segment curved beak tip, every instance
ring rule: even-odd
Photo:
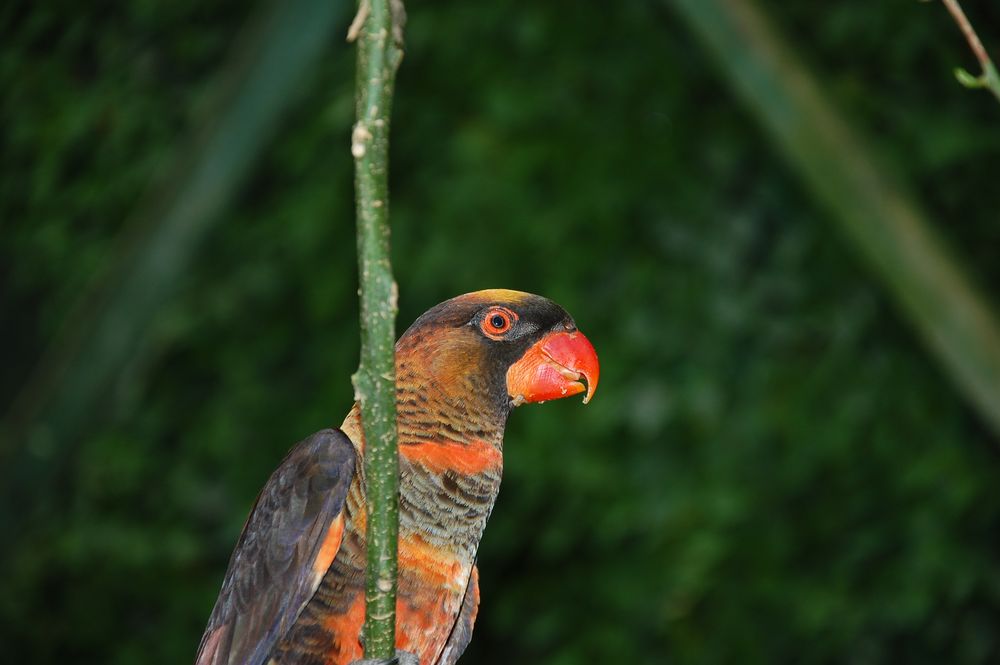
[[[599,377],[599,363],[596,352],[588,339],[579,331],[550,333],[535,344],[508,371],[508,389],[515,405],[526,402],[538,402],[565,397],[585,392],[583,403],[588,404],[596,391]]]
[[[599,379],[599,361],[595,349],[587,337],[579,331],[569,333],[559,333],[550,336],[544,340],[543,350],[553,361],[577,374],[576,383],[582,377],[586,384],[586,392],[583,399],[584,404],[589,403],[596,391]],[[578,392],[583,392],[582,384]]]
[[[598,382],[599,372],[599,366],[597,360],[596,353],[594,353],[592,367],[587,369],[578,369],[585,380],[586,386],[586,392],[583,399],[583,404],[588,404],[591,400],[596,391]]]

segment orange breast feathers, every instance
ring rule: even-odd
[[[462,560],[446,550],[432,546],[416,534],[399,538],[400,579],[397,606],[397,647],[418,655],[421,663],[436,663],[447,641],[461,608],[463,597],[473,569],[472,562]]]
[[[430,545],[417,536],[399,538],[399,559],[400,571],[397,607],[396,647],[418,655],[421,663],[435,663],[445,645],[460,610],[465,590],[473,570],[472,564],[463,562],[448,552]],[[364,621],[365,602],[364,593],[358,593],[344,612],[328,615],[322,622],[323,627],[334,639],[326,661],[329,665],[345,665],[362,657],[361,645],[354,636],[360,635]]]
[[[401,582],[401,595],[407,592],[434,590],[446,590],[460,595],[464,592],[472,566],[471,562],[463,560],[447,549],[436,547],[428,543],[419,534],[409,534],[400,536],[398,553],[401,576],[408,578]]]
[[[494,446],[482,440],[475,440],[471,443],[441,442],[423,442],[401,445],[399,449],[400,455],[412,463],[417,464],[434,473],[443,473],[450,470],[463,475],[471,475],[489,471],[499,470],[502,466],[502,453]]]

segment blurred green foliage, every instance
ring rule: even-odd
[[[1000,660],[1000,496],[998,448],[752,122],[667,5],[628,0],[612,4],[489,2],[410,3],[408,42],[394,110],[392,201],[394,268],[401,292],[400,330],[429,306],[458,293],[497,285],[542,293],[565,305],[596,345],[605,372],[592,405],[568,401],[518,409],[508,426],[504,488],[480,550],[482,601],[475,636],[463,663],[988,663]],[[190,663],[245,513],[266,477],[293,441],[340,420],[349,406],[358,350],[351,158],[347,150],[353,113],[353,56],[344,45],[331,45],[328,59],[307,81],[273,144],[141,340],[141,350],[102,398],[93,426],[46,452],[61,469],[57,484],[34,497],[32,527],[0,548],[0,643],[11,662]],[[202,107],[248,10],[240,2],[14,3],[1,11],[0,254],[0,404],[9,405],[82,286],[105,262],[124,221]],[[765,6],[887,163],[908,182],[989,293],[1000,287],[994,184],[1000,113],[991,97],[959,88],[949,72],[972,57],[940,7],[903,2],[824,4],[768,1]],[[1000,12],[966,2],[989,47]]]

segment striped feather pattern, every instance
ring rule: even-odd
[[[485,394],[476,377],[438,367],[433,376],[449,376],[446,382],[438,378],[428,381],[425,362],[434,350],[424,347],[419,358],[398,350],[397,403],[400,456],[400,530],[397,617],[397,646],[417,654],[422,664],[435,665],[448,647],[450,663],[461,651],[447,641],[454,631],[460,638],[471,634],[471,616],[459,620],[460,614],[473,612],[478,604],[478,591],[466,598],[478,546],[498,493],[502,470],[502,436],[508,410],[490,400],[472,401],[469,396]],[[363,469],[359,466],[345,502],[343,544],[312,600],[271,656],[276,665],[342,665],[362,657],[363,648],[358,639],[364,621],[365,511]],[[362,453],[364,448],[359,410],[355,405],[341,427]]]
[[[497,496],[501,480],[503,430],[512,405],[505,376],[509,368],[548,332],[575,330],[575,325],[565,310],[544,298],[514,291],[492,290],[461,295],[427,310],[403,335],[396,348],[398,430],[400,450],[400,509],[397,647],[416,653],[422,665],[453,665],[468,645],[480,598],[475,563],[478,545]],[[223,613],[211,619],[201,647],[207,663],[268,662],[277,665],[345,665],[362,657],[366,518],[364,466],[341,464],[341,474],[327,474],[339,483],[336,506],[298,530],[308,529],[307,537],[254,527],[249,533],[261,533],[275,554],[270,569],[241,566],[219,598]],[[296,524],[298,506],[285,486],[302,479],[290,462],[288,468],[265,486],[263,512],[250,520],[271,520],[275,525]],[[342,430],[359,461],[364,460],[364,440],[357,406],[346,417]],[[499,305],[520,322],[504,336],[486,334],[487,316]],[[217,660],[212,654],[233,654],[230,644],[247,645],[262,657]],[[259,563],[254,543],[247,541],[236,549]],[[291,585],[281,577],[301,573]],[[268,585],[254,582],[266,572]],[[297,551],[308,544],[308,558]]]

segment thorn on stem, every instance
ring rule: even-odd
[[[397,47],[402,50],[404,43],[404,30],[407,18],[406,12],[403,0],[390,0],[390,7],[392,23],[392,33],[393,39]]]
[[[967,88],[974,89],[979,89],[987,87],[988,83],[985,76],[975,76],[963,68],[959,67],[954,70],[955,77],[960,84]]]
[[[352,132],[351,151],[353,158],[360,159],[366,154],[366,143],[372,139],[372,135],[363,122],[356,123]]]
[[[356,41],[370,13],[370,0],[361,0],[358,11],[349,27],[347,35],[347,42],[352,43]]]

